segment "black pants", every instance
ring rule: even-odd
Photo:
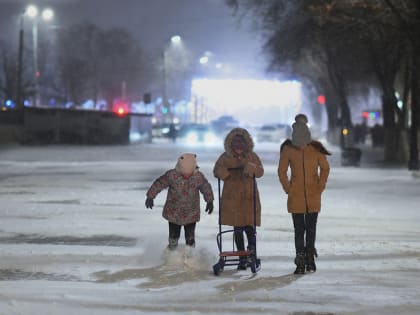
[[[305,252],[305,248],[310,250],[314,250],[315,248],[316,233],[316,229],[318,213],[309,213],[307,214],[292,214],[293,221],[294,227],[295,245],[296,253],[301,253]]]
[[[243,231],[246,234],[248,242],[248,249],[251,250],[255,250],[256,244],[256,238],[253,226],[247,226],[241,227],[235,226],[234,229],[234,237],[236,246],[238,251],[246,250],[245,249]]]
[[[184,231],[186,244],[190,246],[194,246],[195,244],[195,232],[196,222],[184,225]],[[176,239],[178,240],[180,238],[181,228],[183,226],[170,222],[169,223],[169,238],[172,239]]]

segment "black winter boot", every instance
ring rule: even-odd
[[[187,238],[186,241],[186,245],[188,246],[195,247],[195,239],[193,238]]]
[[[238,267],[237,265],[237,270],[246,270],[248,265],[248,262],[246,257],[240,257],[239,260]]]
[[[235,230],[234,234],[234,238],[236,246],[237,251],[244,251],[245,249],[244,238],[243,234],[243,230],[237,229],[239,230]],[[239,256],[239,261],[238,263],[237,270],[246,270],[248,265],[246,257],[241,256],[240,258]]]
[[[169,243],[167,247],[170,250],[175,250],[177,248],[178,244],[178,238],[169,238]]]
[[[306,251],[306,255],[305,259],[306,269],[307,272],[315,272],[316,270],[315,257],[318,257],[317,252],[315,248],[311,249],[307,248]]]
[[[294,272],[294,274],[304,274],[305,272],[305,253],[303,252],[298,252],[294,261],[296,265],[296,269]]]

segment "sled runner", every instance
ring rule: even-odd
[[[246,267],[250,267],[251,271],[255,274],[260,268],[261,263],[259,258],[257,258],[256,241],[256,180],[254,175],[253,180],[253,209],[254,219],[253,225],[254,247],[252,250],[248,248],[247,250],[237,250],[235,245],[234,236],[235,229],[222,230],[221,217],[222,213],[221,200],[221,181],[222,180],[218,179],[218,196],[219,218],[219,232],[216,238],[219,251],[219,259],[217,263],[213,267],[213,271],[216,276],[220,274],[223,270],[225,266],[239,266],[241,261],[246,263]],[[232,250],[228,251],[223,251],[223,237],[227,234],[232,234]]]

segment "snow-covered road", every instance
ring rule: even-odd
[[[167,222],[160,216],[166,193],[159,194],[152,211],[144,208],[145,192],[153,180],[164,171],[174,166],[178,153],[196,151],[201,169],[211,182],[217,195],[217,183],[212,174],[213,164],[222,148],[194,148],[162,143],[125,146],[58,146],[36,147],[4,146],[0,150],[0,314],[280,314],[306,315],[329,314],[420,314],[420,179],[405,169],[394,168],[354,167],[345,168],[338,165],[336,155],[332,157],[332,168],[318,224],[317,247],[319,255],[316,273],[300,276],[292,275],[294,254],[292,222],[286,210],[286,197],[280,187],[277,177],[278,146],[257,145],[256,152],[262,156],[266,173],[258,182],[263,206],[262,227],[258,229],[257,245],[263,268],[256,274],[227,267],[217,278],[212,272],[212,265],[217,261],[218,251],[215,238],[218,228],[217,208],[210,217],[203,211],[201,221],[197,224],[196,249],[181,247],[175,252],[167,252]]]

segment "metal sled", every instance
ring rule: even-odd
[[[241,258],[246,260],[246,264],[251,270],[254,274],[259,270],[261,266],[261,262],[257,255],[256,244],[256,180],[254,175],[253,182],[253,203],[254,219],[253,230],[255,241],[255,248],[253,251],[249,250],[238,251],[235,247],[234,234],[234,229],[222,230],[221,217],[221,213],[222,209],[221,204],[221,186],[220,179],[218,179],[218,194],[219,202],[218,200],[219,212],[219,232],[216,238],[219,251],[219,259],[217,263],[213,267],[213,271],[215,276],[219,275],[223,271],[225,266],[238,266],[240,262]],[[223,251],[223,235],[230,233],[233,235],[232,240],[232,251]]]

